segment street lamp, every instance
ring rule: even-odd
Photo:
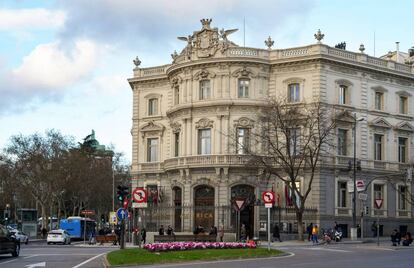
[[[362,117],[358,118],[356,117],[356,113],[354,113],[353,135],[354,144],[353,155],[353,190],[354,188],[353,195],[353,199],[352,218],[352,225],[354,229],[355,234],[356,236],[356,230],[357,226],[356,221],[356,196],[357,192],[356,185],[356,126],[357,122],[360,122],[364,120],[364,118]],[[352,236],[352,231],[351,234]]]

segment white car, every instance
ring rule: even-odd
[[[20,243],[23,243],[28,244],[29,240],[29,238],[26,234],[21,231],[17,230],[13,230],[9,233],[13,234],[16,238],[16,239],[20,241]]]
[[[60,229],[58,230],[53,230],[48,233],[47,240],[47,244],[51,244],[52,243],[57,244],[55,243],[69,244],[71,243],[71,239],[70,236],[66,230],[62,230]]]

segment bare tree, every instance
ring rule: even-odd
[[[251,133],[250,150],[246,149],[252,158],[252,161],[264,170],[264,176],[268,178],[275,177],[285,183],[291,193],[292,203],[296,213],[296,219],[298,223],[298,228],[299,240],[303,240],[303,217],[306,202],[311,192],[313,183],[321,164],[322,157],[330,151],[332,145],[333,131],[335,127],[335,115],[330,109],[319,102],[305,103],[289,103],[283,99],[271,99],[267,105],[258,116],[258,127],[256,131]]]

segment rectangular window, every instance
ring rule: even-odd
[[[249,149],[249,129],[245,128],[238,128],[237,131],[237,145],[236,143],[237,150],[237,154],[244,154],[248,153]]]
[[[382,92],[375,92],[375,109],[378,110],[383,110],[383,97],[384,97]]]
[[[299,154],[300,152],[300,147],[299,149],[300,143],[299,144],[300,134],[300,129],[298,128],[294,128],[289,130],[289,138],[288,136],[289,142],[289,152],[291,156],[295,156]]]
[[[248,98],[249,96],[249,84],[250,80],[248,79],[239,79],[238,82],[238,98]]]
[[[384,200],[384,185],[380,184],[374,184],[374,200],[376,199],[380,199]],[[383,204],[382,209],[384,206]],[[374,205],[375,207],[375,204]]]
[[[204,155],[209,154],[211,154],[211,129],[201,129],[199,130],[198,131],[198,154]]]
[[[407,210],[407,186],[399,185],[398,188],[398,210]]]
[[[177,131],[177,133],[174,133],[174,155],[175,157],[179,156],[179,151],[180,139],[180,135]]]
[[[337,196],[338,194],[337,206],[340,207],[344,208],[347,207],[347,182],[339,181],[337,186],[338,191]]]
[[[147,162],[156,162],[158,159],[158,138],[149,138],[147,141]]]
[[[200,81],[199,95],[199,99],[202,100],[209,99],[210,97],[210,80],[204,80]]]
[[[158,112],[158,99],[151,99],[149,100],[148,111],[148,115],[156,115]]]
[[[347,96],[348,90],[347,86],[341,85],[339,87],[339,104],[347,104],[348,102]]]
[[[374,160],[383,160],[383,135],[379,134],[374,134]]]
[[[407,114],[407,97],[404,96],[400,96],[399,99],[399,113],[402,114]]]
[[[299,83],[288,84],[288,102],[299,102],[300,100],[300,87]]]
[[[401,163],[406,163],[407,161],[407,138],[399,137],[398,140],[398,161]]]
[[[338,155],[346,156],[347,154],[347,133],[348,131],[344,129],[338,129],[338,145],[337,143],[338,149]]]
[[[175,87],[174,92],[174,104],[176,105],[180,103],[180,89],[177,85],[177,87]]]

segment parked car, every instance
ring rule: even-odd
[[[25,243],[27,245],[29,241],[29,239],[28,235],[27,235],[21,231],[17,230],[13,230],[9,232],[17,238],[15,239],[18,239],[20,243]]]
[[[8,229],[2,225],[0,225],[0,254],[9,254],[11,253],[13,257],[18,257],[20,252],[20,243],[18,239],[8,231]]]
[[[71,239],[69,233],[65,230],[60,229],[56,230],[53,230],[48,233],[47,240],[47,244],[51,244],[52,243],[57,244],[55,243],[69,244],[71,243]]]

